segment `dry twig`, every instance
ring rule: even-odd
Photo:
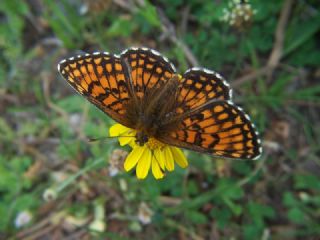
[[[182,49],[186,58],[191,65],[194,66],[199,66],[199,63],[195,56],[193,54],[189,47],[179,38],[177,36],[176,31],[174,26],[166,16],[162,10],[158,8],[157,11],[158,9],[159,16],[162,24],[161,28],[163,32],[164,35],[168,37],[168,39]]]
[[[189,47],[179,38],[177,36],[176,31],[174,26],[169,20],[164,13],[160,8],[157,8],[158,13],[161,21],[161,29],[164,36],[166,37],[173,43],[183,50],[185,56],[189,63],[193,66],[199,66],[199,64],[196,58],[193,54]],[[139,9],[130,2],[127,2],[123,0],[113,0],[115,4],[129,12],[134,13]]]
[[[249,82],[257,78],[266,74],[270,71],[270,67],[269,66],[265,66],[255,71],[250,73],[235,80],[236,81],[231,82],[232,87],[237,87],[241,85],[246,82]]]
[[[49,75],[45,73],[42,73],[43,85],[43,89],[45,100],[49,108],[50,108],[54,111],[61,115],[63,118],[67,120],[68,118],[68,114],[61,108],[55,104],[51,101],[50,86],[51,80]]]
[[[267,64],[270,68],[270,72],[268,73],[269,77],[271,77],[274,70],[278,65],[282,56],[283,50],[284,39],[285,31],[290,14],[291,9],[293,2],[293,0],[286,0],[281,11],[275,34],[275,40],[272,51]]]
[[[278,66],[282,56],[283,51],[284,35],[287,24],[290,14],[291,8],[293,4],[293,0],[286,0],[286,1],[283,6],[278,22],[275,34],[275,41],[273,47],[273,49],[271,53],[267,64],[263,67],[254,72],[248,74],[239,78],[234,81],[233,80],[232,86],[238,86],[246,82],[252,81],[253,80],[260,76],[264,75],[268,75],[270,79],[271,75],[272,77],[273,72],[277,66]]]

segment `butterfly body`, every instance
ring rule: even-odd
[[[209,70],[200,68],[191,68],[181,76],[177,74],[174,66],[170,61],[155,50],[144,48],[131,48],[122,52],[119,56],[107,53],[98,52],[75,57],[61,61],[58,66],[58,70],[73,88],[101,110],[116,121],[129,128],[136,130],[137,143],[142,146],[147,143],[150,138],[154,138],[163,143],[221,157],[232,158],[254,159],[258,158],[262,151],[260,140],[254,126],[249,117],[243,110],[232,102],[232,91],[227,83],[219,74]]]
[[[150,137],[154,138],[159,139],[166,135],[172,130],[178,127],[178,121],[174,120],[170,121],[174,116],[178,116],[174,111],[176,106],[175,105],[177,96],[179,80],[180,80],[179,75],[175,75],[170,79],[162,86],[156,86],[147,91],[145,95],[133,101],[129,102],[124,106],[125,110],[126,119],[128,119],[130,126],[137,131],[136,139],[137,143],[141,146],[147,142]],[[170,124],[166,123],[170,122]]]

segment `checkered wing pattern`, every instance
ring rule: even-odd
[[[187,71],[183,74],[179,90],[177,102],[177,112],[182,113],[196,108],[203,105],[213,99],[230,100],[232,96],[232,91],[227,83],[221,75],[210,70],[199,68],[192,68]]]
[[[199,109],[183,118],[178,129],[169,133],[169,135],[162,140],[169,144],[192,150],[211,154],[222,157],[231,158],[256,159],[261,153],[260,141],[254,126],[251,122],[247,114],[244,113],[242,109],[236,106],[230,101],[225,101],[217,100],[203,105]]]
[[[71,86],[78,92],[85,97],[92,103],[115,120],[120,123],[127,126],[127,121],[124,116],[126,111],[124,106],[128,102],[129,98],[128,79],[123,61],[117,56],[107,53],[96,52],[92,54],[81,55],[61,61],[58,65],[58,70]]]
[[[134,91],[137,97],[141,99],[147,94],[149,90],[159,88],[172,78],[175,72],[175,69],[172,63],[170,63],[168,59],[156,51],[151,49],[143,48],[130,48],[121,53],[121,58],[125,61],[128,66],[129,73],[131,77],[133,83]]]

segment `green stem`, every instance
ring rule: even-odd
[[[99,164],[105,161],[105,159],[101,158],[91,163],[80,170],[75,174],[71,176],[64,181],[59,185],[57,187],[55,190],[58,192],[62,191],[65,188],[75,181],[76,179],[92,169]]]

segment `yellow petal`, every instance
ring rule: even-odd
[[[172,153],[169,147],[164,147],[163,150],[164,157],[165,161],[165,165],[168,171],[173,171],[174,169],[174,161]]]
[[[126,137],[119,136],[118,138],[120,146],[123,146],[131,143],[131,141],[134,141],[134,136],[130,137],[129,135],[129,137],[125,136]]]
[[[137,147],[133,149],[127,157],[124,163],[124,169],[127,171],[129,171],[135,166],[142,155],[144,150],[144,147]]]
[[[121,135],[125,133],[130,130],[130,129],[120,124],[114,124],[111,128],[110,126],[109,133],[111,137],[113,137]]]
[[[164,174],[161,170],[158,162],[153,155],[152,160],[152,171],[153,175],[156,179],[160,179],[164,177]]]
[[[162,151],[162,149],[161,151],[158,147],[157,149],[155,149],[153,153],[154,153],[154,156],[161,168],[161,169],[165,170],[165,164],[164,155]]]
[[[118,140],[121,146],[127,145],[128,144],[132,147],[134,146],[135,138],[136,133],[135,130],[128,128],[120,124],[115,124],[109,129],[109,133],[111,137],[117,137],[118,135]]]
[[[184,154],[181,149],[180,149],[176,147],[170,147],[171,149],[171,151],[173,155],[173,157],[176,163],[182,168],[186,168],[188,166],[188,162]]]
[[[137,178],[142,179],[144,179],[147,175],[150,168],[151,162],[152,154],[150,149],[146,147],[142,147],[144,148],[143,153],[139,159],[138,162],[137,166],[136,171]]]
[[[131,148],[136,148],[134,147],[140,146],[135,142],[136,140],[136,138],[134,137],[131,139],[133,140],[128,143]]]

